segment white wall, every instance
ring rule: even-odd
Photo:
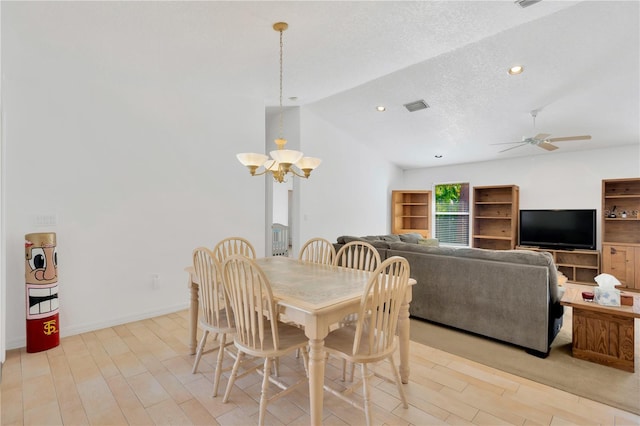
[[[283,134],[279,135],[279,115],[271,113],[267,115],[266,126],[266,139],[265,154],[277,148],[273,140],[282,136],[288,140],[286,148],[299,150],[299,137],[300,133],[299,124],[299,108],[285,108],[283,111]],[[272,202],[273,222],[287,225],[289,220],[288,215],[288,194],[289,190],[293,190],[293,182],[294,178],[288,178],[286,182],[279,183],[271,178],[269,180],[272,186]],[[278,111],[278,108],[268,108],[272,111]]]
[[[32,232],[56,231],[59,257],[60,327],[63,336],[187,307],[188,297],[184,267],[191,263],[191,251],[200,244],[211,247],[219,240],[232,234],[250,238],[261,256],[264,252],[264,182],[252,177],[235,159],[236,151],[263,151],[265,128],[263,102],[231,95],[232,89],[203,84],[197,79],[185,79],[171,85],[173,76],[154,69],[129,69],[126,64],[105,62],[101,64],[85,62],[81,52],[70,51],[47,39],[33,39],[19,13],[10,16],[4,8],[2,22],[3,108],[7,118],[4,130],[4,209],[6,252],[6,301],[6,348],[25,346],[24,234]],[[34,224],[35,215],[53,215],[58,224],[40,228]],[[152,287],[152,273],[160,276],[158,288]]]
[[[4,119],[2,95],[2,84],[3,76],[1,72],[2,68],[2,59],[0,54],[0,312],[0,382],[2,379],[2,365],[6,358],[5,340],[6,330],[5,322],[6,314],[5,304],[6,278],[5,272],[6,266],[5,258],[4,217],[4,181],[3,177],[4,171],[4,130]],[[2,6],[0,3],[0,35],[2,24]]]
[[[568,152],[556,151],[535,156],[476,163],[405,171],[403,187],[395,189],[432,189],[433,184],[451,182],[469,182],[471,186],[498,185],[516,184],[520,189],[520,209],[556,209],[569,208],[598,210],[598,225],[601,218],[601,191],[602,179],[636,177],[640,177],[640,151],[637,145],[607,149],[577,152]],[[598,247],[601,241],[598,234]]]
[[[399,184],[402,174],[401,170],[390,163],[377,152],[373,152],[367,147],[365,142],[356,140],[348,134],[325,120],[314,112],[313,106],[301,107],[301,146],[305,154],[322,158],[322,163],[312,174],[309,180],[301,180],[295,183],[300,185],[300,211],[296,217],[300,222],[300,243],[314,237],[321,237],[334,241],[338,235],[358,235],[381,234],[390,232],[390,206],[391,188]]]
[[[291,180],[281,184],[274,181],[273,184],[273,222],[287,225],[289,220],[288,215],[288,191],[293,189],[293,184]]]
[[[3,107],[5,114],[3,204],[6,277],[2,282],[7,349],[25,346],[24,234],[35,232],[56,232],[59,257],[60,327],[62,337],[184,308],[189,301],[184,267],[191,263],[191,250],[200,245],[211,246],[230,234],[250,238],[261,257],[265,253],[270,217],[265,204],[265,193],[270,193],[268,179],[252,177],[235,159],[236,152],[263,152],[265,147],[265,106],[253,96],[242,98],[235,94],[252,92],[246,88],[229,87],[226,81],[212,81],[203,73],[190,74],[190,69],[167,70],[120,62],[119,49],[126,49],[130,40],[108,41],[98,63],[54,37],[38,38],[28,29],[50,19],[46,13],[21,13],[22,4],[3,5],[2,23]],[[390,181],[398,180],[402,172],[377,154],[367,153],[365,146],[314,115],[311,110],[302,114],[293,108],[295,132],[288,135],[290,147],[324,159],[310,180],[294,179],[294,253],[300,242],[317,235],[333,240],[340,233],[388,232]],[[80,34],[88,28],[81,12],[65,15],[65,34]],[[135,47],[157,52],[158,46],[141,32]],[[55,226],[35,226],[38,214],[56,218]],[[160,276],[158,287],[153,286],[153,274]]]

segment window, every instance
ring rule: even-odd
[[[469,183],[435,184],[435,235],[441,244],[446,245],[469,246]]]

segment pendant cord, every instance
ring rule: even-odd
[[[282,102],[283,94],[283,51],[283,32],[284,31],[280,30],[280,63],[279,86],[280,84],[279,101],[280,114],[279,121],[279,135],[280,139],[283,139],[283,100]]]

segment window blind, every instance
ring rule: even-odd
[[[435,186],[436,201],[435,206],[436,210],[435,215],[435,235],[441,244],[450,245],[469,246],[469,187],[468,183],[455,183],[453,184],[443,184]]]

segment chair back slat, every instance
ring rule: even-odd
[[[393,256],[380,264],[372,274],[362,297],[361,302],[353,347],[353,354],[359,353],[361,347],[368,348],[368,355],[374,355],[388,349],[394,344],[400,308],[405,296],[409,280],[410,270],[408,261],[404,257]],[[366,338],[366,345],[361,341]]]
[[[307,261],[309,262],[329,265],[333,264],[336,254],[335,248],[331,242],[323,238],[312,238],[305,243],[299,253],[299,260]]]
[[[352,241],[341,247],[336,256],[334,263],[337,266],[341,266],[349,268],[367,271],[374,271],[382,261],[376,248],[367,242],[357,241]]]
[[[240,254],[252,259],[256,258],[255,250],[251,243],[247,239],[240,237],[230,237],[224,239],[217,243],[213,250],[216,259],[221,266],[229,256],[236,254]]]
[[[228,319],[226,314],[231,312],[224,294],[224,290],[220,278],[220,265],[215,259],[213,252],[205,247],[198,247],[193,252],[193,266],[199,282],[199,290],[200,310],[203,320],[212,327],[224,327],[229,325],[222,321]]]
[[[274,349],[278,350],[278,328],[271,325],[277,320],[277,316],[270,283],[264,273],[255,261],[244,256],[235,254],[228,257],[223,266],[224,287],[234,313],[236,332],[236,338],[246,347],[261,351]]]
[[[288,226],[277,223],[273,223],[272,226],[272,256],[289,256],[289,230]]]

